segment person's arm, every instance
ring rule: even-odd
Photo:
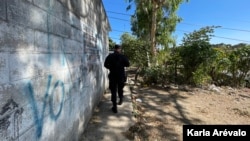
[[[124,57],[124,65],[125,67],[129,67],[130,65],[130,63],[127,57],[125,55]]]
[[[110,69],[110,56],[107,56],[105,60],[104,65],[105,68]]]

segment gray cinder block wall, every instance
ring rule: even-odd
[[[84,129],[91,116],[93,109],[99,101],[107,85],[107,73],[103,66],[103,62],[108,52],[108,33],[110,28],[103,5],[101,0],[0,0],[0,141],[9,141],[77,141]]]

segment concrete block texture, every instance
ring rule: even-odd
[[[18,51],[27,52],[34,51],[34,31],[28,28],[25,28],[21,26],[13,24],[5,23],[7,22],[1,22],[0,20],[0,51],[9,51],[13,52],[14,51]]]
[[[6,20],[7,15],[6,14],[6,0],[1,0],[0,3],[0,21],[1,19]]]
[[[71,34],[71,26],[65,22],[61,20],[60,19],[55,17],[51,15],[48,15],[48,32],[54,34],[58,35],[59,36],[66,37],[64,38],[69,38]]]
[[[5,0],[0,0],[0,141],[7,141],[64,141],[69,140],[74,141],[78,141],[80,135],[86,126],[92,114],[94,108],[100,100],[105,88],[104,79],[107,74],[106,70],[103,66],[103,60],[108,54],[102,50],[108,50],[108,33],[109,29],[103,27],[108,27],[107,22],[102,23],[102,21],[107,21],[107,17],[101,17],[106,14],[100,0]]]
[[[48,31],[48,21],[47,12],[33,5],[32,4],[32,3],[22,0],[7,0],[7,8],[8,14],[7,12],[8,17],[8,21],[9,19],[10,23],[17,24],[34,29],[40,30],[46,32]]]
[[[0,84],[9,83],[9,74],[8,76],[9,72],[9,68],[8,55],[10,54],[2,53],[0,51]]]

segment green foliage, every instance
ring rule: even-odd
[[[164,48],[164,49],[159,50],[157,56],[157,58],[156,58],[158,62],[158,65],[166,65],[166,64],[170,58],[171,57],[170,54],[170,50],[168,48]]]
[[[132,64],[137,65],[135,66],[140,67],[147,66],[148,60],[149,45],[144,41],[142,40],[137,39],[133,36],[127,33],[124,33],[121,38],[121,42],[123,49],[124,53],[128,58]]]
[[[155,66],[151,67],[144,67],[142,70],[140,75],[142,76],[144,81],[143,82],[144,84],[149,85],[157,85],[159,84],[163,86],[167,83],[167,72],[165,67],[163,66]]]
[[[207,26],[202,28],[197,31],[196,30],[193,32],[189,34],[185,34],[185,36],[182,41],[183,41],[183,46],[189,46],[195,44],[209,44],[210,38],[211,38],[215,28],[218,28],[218,26]]]
[[[228,69],[230,65],[230,59],[229,61],[228,56],[227,49],[219,47],[217,48],[213,48],[214,52],[213,56],[213,59],[208,69],[210,70],[208,72],[212,80],[212,83],[214,83],[218,85],[228,85],[228,76],[224,74],[227,73],[228,73]]]
[[[242,47],[232,51],[229,55],[230,65],[229,69],[229,73],[232,74],[232,78],[234,86],[239,87],[237,86],[245,85],[245,79],[247,75],[250,71],[250,46],[244,46]]]
[[[207,72],[203,72],[208,70],[209,66],[213,60],[214,58],[214,53],[215,53],[213,49],[209,43],[210,36],[214,29],[214,27],[204,27],[206,28],[202,28],[199,30],[189,34],[186,34],[183,40],[183,46],[179,48],[179,53],[181,60],[181,64],[183,65],[183,69],[180,71],[184,74],[185,80],[188,83],[192,83],[196,84],[197,83],[193,80],[197,80],[198,82],[202,82],[206,80],[201,80],[201,78],[203,78],[207,80],[207,76],[197,76],[200,75],[206,75]],[[195,74],[195,79],[193,78],[194,76]]]
[[[170,83],[181,84],[183,84],[184,80],[184,75],[178,71],[183,69],[183,67],[180,54],[179,53],[181,48],[172,48],[170,51],[170,56],[169,60],[167,60],[165,64],[168,71],[168,79]]]
[[[134,35],[141,39],[147,40],[151,41],[149,43],[151,47],[151,51],[150,52],[152,56],[152,60],[154,65],[156,59],[155,58],[156,52],[155,54],[156,46],[159,45],[167,46],[170,44],[174,44],[175,40],[173,39],[171,34],[175,31],[176,24],[181,21],[181,18],[177,16],[176,12],[177,12],[179,5],[185,1],[189,1],[187,0],[171,0],[165,1],[145,0],[131,0],[127,9],[127,10],[131,8],[132,1],[136,5],[136,9],[134,14],[131,19],[132,30]]]
[[[129,10],[131,7],[131,3],[134,2],[136,9],[134,14],[131,18],[132,31],[135,37],[125,33],[122,37],[122,44],[124,48],[124,52],[135,65],[143,68],[141,72],[141,75],[147,85],[156,84],[164,85],[168,83],[175,83],[182,84],[184,83],[198,85],[202,85],[212,83],[218,85],[245,86],[250,84],[250,80],[246,80],[246,78],[250,79],[250,52],[250,46],[242,43],[237,45],[222,44],[211,45],[210,40],[213,35],[214,31],[219,26],[212,26],[204,27],[198,30],[184,36],[183,43],[180,47],[175,48],[175,41],[172,36],[172,32],[175,31],[176,24],[181,21],[181,18],[177,16],[176,12],[179,6],[184,0],[155,1],[153,0],[126,0],[130,3],[128,8]],[[156,57],[154,53],[155,46],[161,46]],[[153,62],[150,68],[148,66],[148,62],[149,60]]]
[[[211,83],[211,79],[212,80],[210,76],[208,74],[206,69],[204,69],[206,68],[202,66],[198,66],[200,67],[196,69],[193,73],[192,82],[196,85],[205,85]]]
[[[114,47],[116,43],[109,37],[109,50],[114,50]]]
[[[182,46],[178,47],[170,48],[171,49],[165,48],[159,50],[157,58],[158,60],[158,65],[156,66],[146,67],[144,66],[141,72],[145,84],[150,85],[154,84],[157,85],[165,85],[169,83],[201,85],[211,84],[222,85],[228,85],[236,87],[250,85],[250,80],[246,79],[250,72],[250,46],[245,44],[239,44],[234,46],[221,44],[219,45],[211,45],[209,42],[215,27],[213,26],[211,27],[204,27],[199,30],[192,33],[188,34],[184,37]]]

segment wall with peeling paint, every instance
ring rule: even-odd
[[[13,140],[18,141],[57,141],[64,140],[77,141],[80,135],[83,131],[92,114],[93,108],[99,101],[107,86],[107,73],[103,66],[103,62],[108,52],[108,39],[109,25],[103,5],[101,0],[0,0],[0,141],[7,141]]]

